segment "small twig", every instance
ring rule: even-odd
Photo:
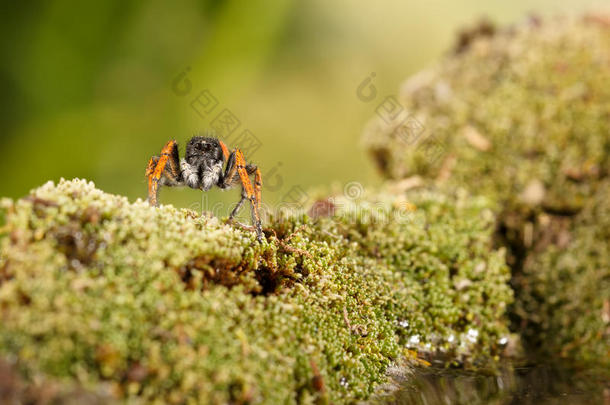
[[[298,254],[306,256],[311,259],[314,257],[308,252],[304,250],[296,248],[293,247],[285,244],[281,241],[280,242],[280,246],[281,244],[282,248],[289,252]]]
[[[274,229],[270,229],[270,230],[278,241],[279,245],[285,250],[289,252],[298,254],[306,256],[310,258],[311,259],[313,259],[313,256],[308,252],[304,250],[293,247],[284,243],[284,240],[279,239]],[[287,237],[285,240],[289,240],[292,237],[299,231],[297,230]]]
[[[364,337],[368,336],[368,331],[367,331],[365,326],[361,325],[356,325],[352,326],[349,320],[347,310],[344,306],[343,311],[343,317],[346,324],[351,333]]]
[[[343,309],[343,314],[344,320],[347,326],[351,333],[353,330],[348,317],[348,313],[345,307]]]
[[[284,238],[284,241],[288,241],[293,237],[299,232],[307,228],[306,227],[305,225],[304,225],[302,225],[299,227],[288,236],[289,237]]]
[[[230,224],[234,224],[240,227],[245,230],[252,231],[256,230],[254,226],[247,225],[237,221],[235,222],[231,221]]]

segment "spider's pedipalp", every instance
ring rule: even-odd
[[[230,155],[228,155],[227,162],[225,169],[224,175],[219,179],[218,186],[222,189],[226,189],[230,188],[234,185],[236,176],[238,172],[236,162],[236,151],[232,151]]]
[[[191,166],[184,158],[180,163],[180,167],[182,172],[182,176],[184,180],[185,184],[191,188],[195,189],[199,187],[200,180],[199,179],[199,175],[195,167]]]

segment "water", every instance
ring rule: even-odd
[[[548,366],[518,367],[506,366],[496,374],[450,369],[443,369],[432,367],[417,370],[408,380],[387,402],[397,404],[431,405],[478,404],[534,404],[538,405],[555,404],[585,405],[594,404],[610,405],[610,382],[601,379],[578,377],[568,372]]]

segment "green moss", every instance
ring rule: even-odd
[[[410,79],[402,88],[401,101],[406,112],[388,123],[378,119],[367,130],[365,142],[386,177],[396,179],[418,175],[448,188],[465,187],[490,198],[497,203],[497,242],[509,248],[509,263],[513,270],[517,299],[512,312],[516,330],[522,331],[529,345],[545,358],[563,356],[580,365],[609,367],[610,363],[610,302],[610,252],[607,238],[610,177],[610,30],[604,18],[590,16],[583,19],[557,19],[540,23],[535,21],[498,33],[494,37],[475,38],[458,54],[451,56],[435,67]],[[413,117],[426,128],[422,134],[414,130]],[[399,121],[408,115],[413,118],[403,123]]]
[[[169,206],[153,208],[146,203],[104,193],[84,180],[45,184],[24,200],[3,200],[9,236],[1,241],[0,283],[0,353],[17,357],[21,373],[29,380],[43,376],[62,379],[91,389],[102,385],[116,397],[175,403],[193,400],[216,402],[310,402],[316,400],[346,401],[368,397],[379,383],[385,382],[384,370],[402,357],[406,347],[422,353],[442,350],[452,359],[469,363],[487,361],[502,350],[498,340],[507,335],[505,311],[512,298],[502,251],[492,250],[493,217],[486,199],[472,198],[462,192],[447,195],[424,190],[407,196],[373,195],[354,200],[339,196],[324,203],[333,207],[334,215],[313,219],[305,215],[282,216],[267,223],[267,241],[259,245],[251,232],[225,225],[221,221]]]
[[[610,204],[606,201],[610,195],[610,183],[605,181],[580,214],[575,218],[570,230],[564,232],[564,237],[569,237],[571,243],[564,245],[553,244],[539,254],[531,255],[528,259],[527,272],[521,282],[521,299],[517,308],[522,319],[534,320],[537,327],[527,335],[532,343],[543,348],[547,342],[554,342],[553,350],[561,350],[556,355],[562,358],[576,359],[579,365],[602,366],[602,370],[607,376],[610,372],[607,367],[610,363],[610,257],[608,244],[610,240]],[[535,313],[529,314],[525,311],[530,308],[535,308]],[[542,269],[548,271],[538,271],[534,269]]]

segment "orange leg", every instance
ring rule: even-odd
[[[149,161],[145,172],[145,176],[148,177],[153,173],[158,161],[158,157],[151,157]]]
[[[229,152],[227,147],[223,142],[219,140],[220,145],[224,155],[225,161],[228,160],[229,156]]]
[[[145,174],[148,180],[148,199],[150,204],[154,206],[156,205],[157,187],[157,183],[153,181],[153,174],[157,165],[158,165],[159,159],[158,157],[151,157],[147,166]]]
[[[150,205],[157,206],[157,198],[159,183],[167,165],[168,161],[171,161],[170,157],[176,148],[176,140],[171,140],[164,146],[161,152],[161,155],[155,163],[155,158],[150,159],[146,170],[146,174],[148,178],[148,197]],[[170,164],[170,170],[175,171],[179,170],[177,169],[172,161]]]
[[[255,194],[257,209],[260,214],[260,207],[262,199],[262,178],[261,174],[260,169],[257,168],[255,172],[254,183]]]
[[[258,208],[259,204],[253,187],[246,169],[246,163],[242,152],[238,149],[235,150],[236,160],[236,166],[246,197],[250,201],[251,207],[253,224],[256,231],[258,240],[262,242],[263,236],[261,222]]]

